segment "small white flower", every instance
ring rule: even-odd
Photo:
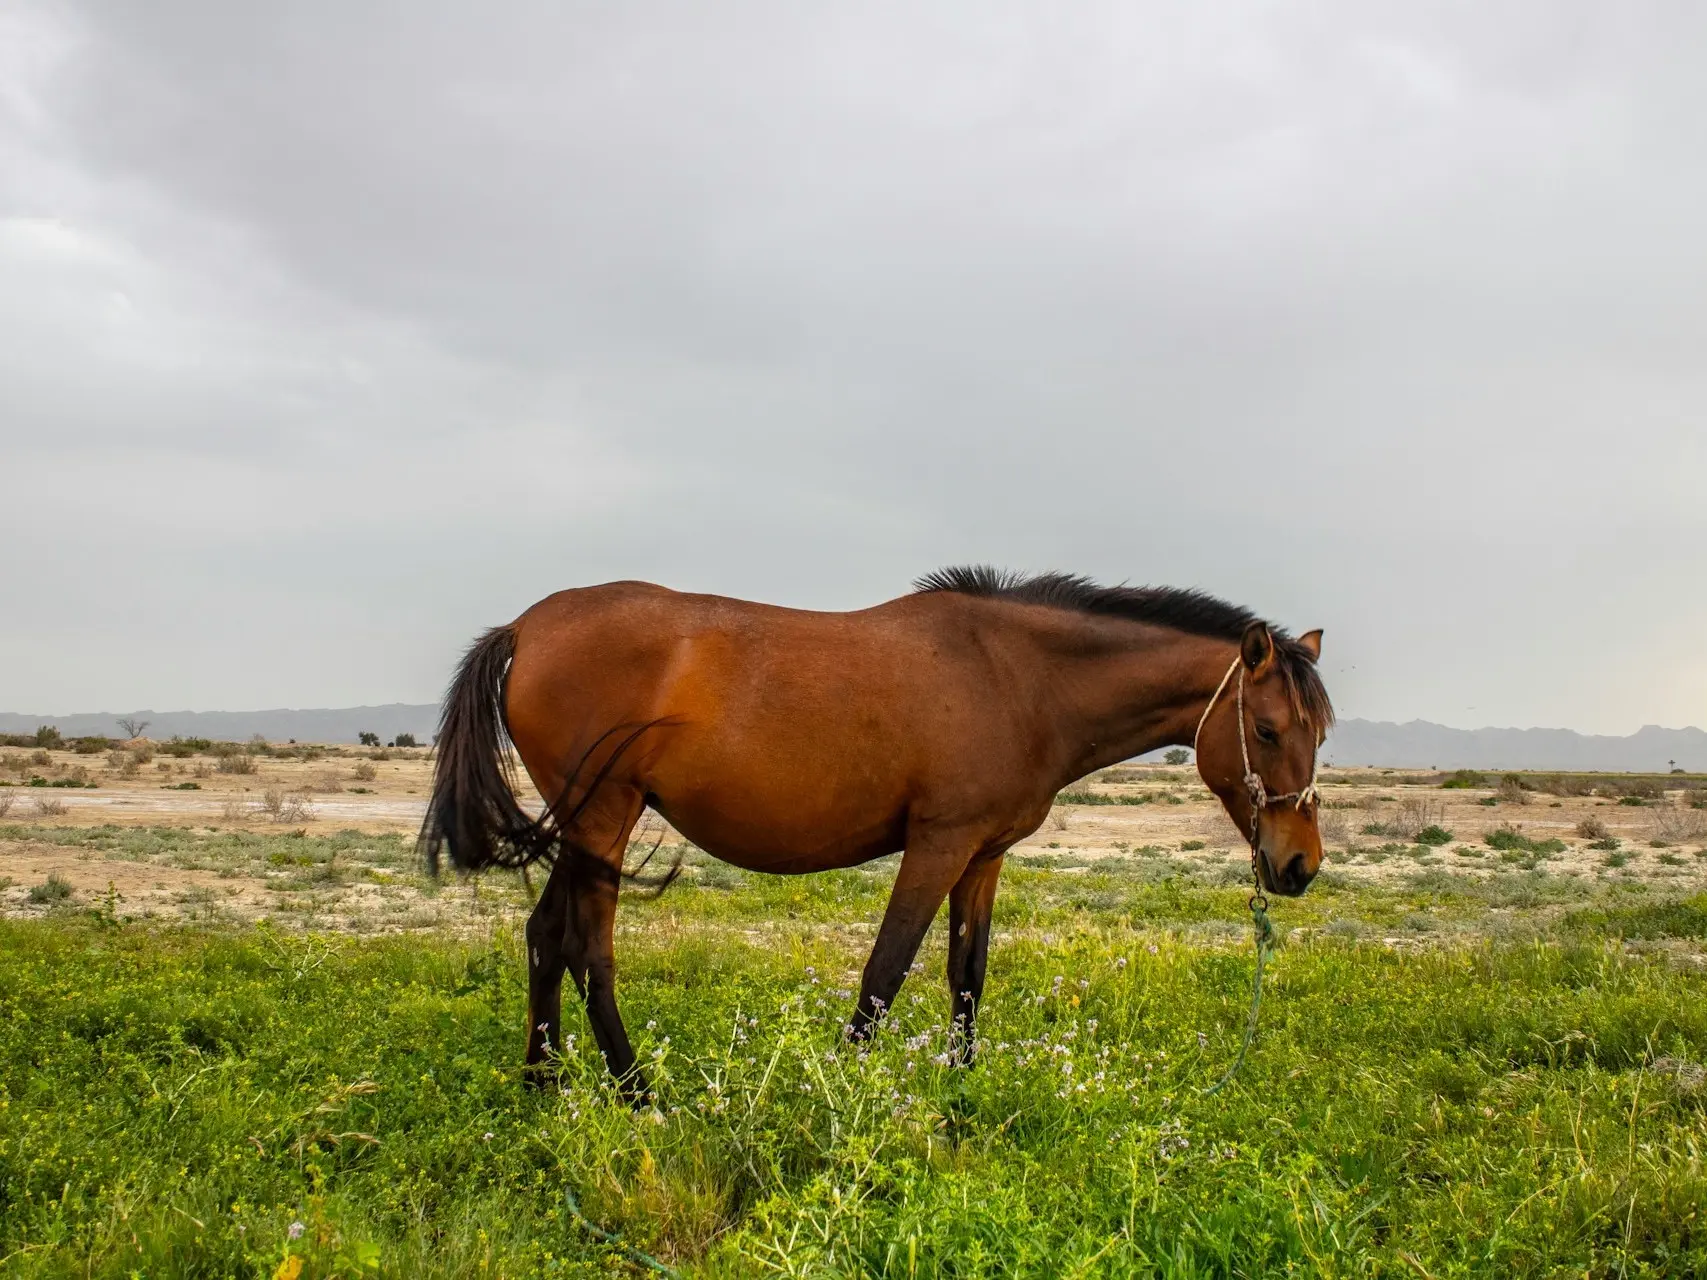
[[[488,1142],[492,1141],[495,1135],[492,1131],[488,1131],[483,1134],[482,1139],[483,1141]]]
[[[300,1221],[294,1221],[287,1227],[287,1238],[291,1240],[299,1239],[304,1234],[305,1228],[305,1224]]]

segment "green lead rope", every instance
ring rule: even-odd
[[[1200,1091],[1201,1096],[1212,1096],[1220,1092],[1234,1077],[1243,1063],[1256,1031],[1261,1000],[1262,980],[1265,963],[1273,948],[1274,930],[1267,913],[1267,900],[1260,890],[1249,899],[1253,923],[1256,957],[1251,1001],[1246,1028],[1235,1058],[1223,1076],[1213,1085]]]
[[[681,1280],[679,1273],[652,1256],[622,1241],[619,1235],[606,1231],[588,1218],[582,1211],[572,1189],[565,1187],[565,1198],[567,1206],[574,1218],[594,1237],[613,1248],[634,1264],[675,1280]]]

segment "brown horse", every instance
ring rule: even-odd
[[[707,853],[748,870],[793,874],[847,867],[904,850],[848,1032],[862,1039],[893,1000],[944,897],[950,901],[948,979],[962,1062],[970,1059],[975,1011],[983,989],[992,904],[1006,849],[1042,824],[1059,789],[1092,771],[1168,744],[1195,744],[1200,775],[1247,837],[1262,888],[1296,896],[1312,881],[1321,857],[1314,791],[1315,756],[1333,711],[1316,669],[1321,632],[1294,639],[1238,608],[1193,590],[1101,587],[1072,575],[1021,577],[983,568],[944,570],[920,580],[914,593],[859,612],[807,612],[626,582],[555,593],[473,644],[448,693],[423,841],[434,871],[443,845],[461,870],[551,861],[551,875],[526,926],[529,968],[528,1065],[545,1064],[560,1039],[562,973],[572,973],[607,1064],[632,1097],[646,1093],[614,997],[613,921],[629,836],[647,806]],[[536,820],[519,807],[511,783],[506,731],[547,808]]]

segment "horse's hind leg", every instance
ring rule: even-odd
[[[982,997],[985,979],[992,906],[1003,861],[1002,849],[976,857],[966,868],[950,892],[950,930],[947,965],[953,1017],[952,1032],[956,1062],[969,1066],[974,1053],[976,1008]]]
[[[569,969],[583,997],[594,1038],[626,1099],[635,1104],[649,1097],[648,1085],[637,1067],[634,1053],[622,1022],[615,997],[614,924],[620,880],[620,865],[573,848],[565,850],[565,857],[574,861],[576,869],[569,886]]]
[[[530,1084],[544,1085],[550,1056],[561,1051],[561,985],[567,962],[570,886],[573,859],[565,853],[554,866],[524,930],[528,962],[528,986],[527,1079]]]

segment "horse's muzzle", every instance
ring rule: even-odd
[[[1284,896],[1295,897],[1303,893],[1314,878],[1315,873],[1308,869],[1306,855],[1301,852],[1293,853],[1276,871],[1273,855],[1263,849],[1258,859],[1258,878],[1264,890]]]

